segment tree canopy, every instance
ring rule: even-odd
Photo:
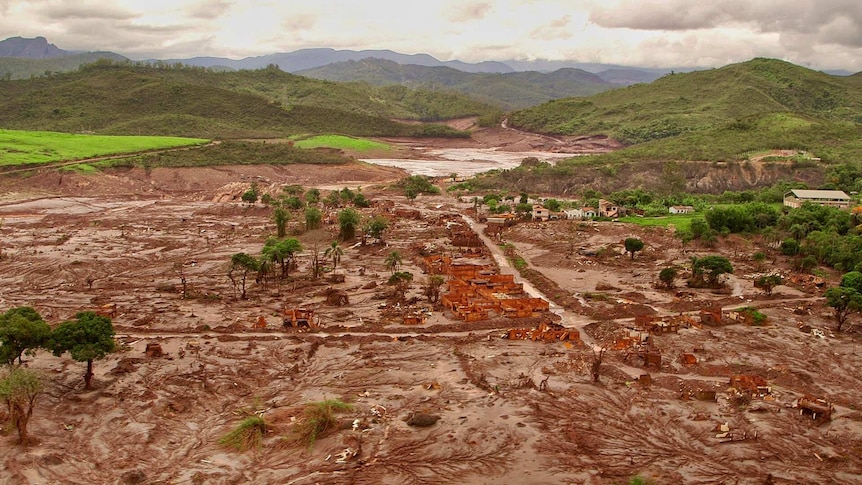
[[[74,360],[81,362],[87,362],[87,371],[84,377],[85,381],[85,388],[89,389],[92,376],[92,364],[94,360],[99,360],[115,350],[114,331],[110,318],[91,312],[81,312],[76,315],[75,320],[63,322],[52,332],[49,346],[55,355],[60,356],[67,351]]]
[[[45,322],[37,311],[31,307],[24,306],[10,309],[0,316],[0,359],[11,366],[17,358],[20,364],[23,354],[32,355],[36,349],[43,346],[47,343],[51,333],[50,326]]]

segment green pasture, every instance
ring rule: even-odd
[[[665,216],[653,217],[647,217],[629,216],[617,219],[621,222],[653,227],[666,227],[672,226],[679,230],[689,230],[691,226],[691,222],[696,219],[704,219],[703,213],[694,213],[692,214],[677,214]]]
[[[295,146],[306,149],[325,147],[357,152],[364,152],[374,150],[389,150],[390,146],[384,143],[364,138],[357,138],[339,135],[322,135],[295,141]]]
[[[0,166],[38,164],[68,160],[76,160],[134,152],[204,144],[210,140],[190,138],[145,136],[110,136],[71,134],[57,132],[0,130]]]

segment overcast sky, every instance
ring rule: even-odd
[[[400,0],[0,0],[0,38],[42,36],[66,50],[110,50],[134,59],[153,58],[181,58],[202,55],[238,58],[315,47],[330,47],[338,49],[389,49],[405,53],[428,53],[442,60],[562,59],[653,67],[718,66],[759,57],[774,57],[818,69],[843,69],[862,72],[862,0]]]

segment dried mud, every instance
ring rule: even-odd
[[[345,277],[342,283],[307,279],[310,248],[326,248],[338,230],[333,224],[299,236],[305,247],[291,282],[265,287],[250,283],[248,300],[237,300],[225,273],[229,255],[242,251],[256,255],[273,228],[268,210],[232,201],[259,172],[247,167],[143,174],[135,172],[88,176],[49,174],[3,183],[17,191],[0,204],[3,259],[0,263],[0,308],[31,304],[52,324],[105,304],[117,304],[115,323],[122,350],[95,364],[95,390],[83,391],[83,364],[41,352],[26,364],[45,373],[46,389],[30,424],[36,443],[22,448],[7,434],[0,455],[5,470],[0,483],[467,483],[624,483],[635,474],[663,483],[857,483],[861,471],[859,333],[830,334],[831,322],[819,289],[778,287],[771,298],[754,289],[750,276],[757,272],[744,251],[690,247],[685,252],[666,231],[611,223],[588,225],[575,235],[577,248],[605,248],[600,258],[570,253],[566,222],[519,224],[502,235],[547,281],[541,290],[571,299],[570,317],[592,341],[608,346],[639,311],[666,316],[709,306],[758,306],[770,317],[764,327],[737,325],[685,329],[654,337],[664,356],[661,370],[645,369],[623,352],[607,352],[596,384],[590,374],[593,351],[586,345],[501,340],[504,330],[536,323],[501,318],[465,324],[422,297],[421,252],[434,251],[458,257],[464,251],[450,244],[443,224],[469,207],[450,198],[421,196],[413,202],[373,186],[396,172],[305,171],[295,168],[254,178],[264,187],[316,178],[318,186],[358,182],[371,200],[391,199],[397,208],[419,208],[420,219],[396,218],[382,245],[348,246],[336,271]],[[736,270],[727,292],[655,288],[658,270],[716,250],[733,259]],[[336,398],[352,403],[353,409],[340,415],[347,425],[308,446],[292,445],[284,439],[301,416],[303,403]],[[261,413],[271,425],[260,449],[240,454],[220,446],[217,441],[250,413]],[[757,374],[768,380],[773,395],[740,405],[728,391],[731,374]],[[402,301],[390,293],[384,259],[391,250],[399,250],[415,280]],[[825,395],[837,406],[832,421],[821,424],[799,414],[794,401],[803,394]],[[305,333],[283,328],[280,313],[283,306],[315,306],[322,326]],[[403,326],[396,310],[410,303],[431,313],[423,326]],[[648,244],[632,261],[622,250],[621,240],[634,235]],[[351,303],[341,308],[324,303],[328,288],[344,289]],[[430,427],[411,427],[405,419],[414,412],[441,417]],[[692,400],[690,389],[716,390],[717,402]],[[487,248],[473,261],[495,264],[498,249]],[[798,331],[798,322],[826,331],[824,339]],[[147,358],[145,346],[157,341],[166,355]],[[736,440],[717,438],[716,428],[726,422]],[[178,268],[187,278],[189,298],[183,298]],[[696,365],[683,365],[681,353],[697,354]],[[637,382],[644,372],[652,375],[649,386]],[[267,328],[251,328],[263,316]]]

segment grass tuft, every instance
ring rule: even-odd
[[[338,421],[335,416],[336,412],[350,411],[354,406],[336,399],[317,402],[307,404],[299,421],[292,429],[290,435],[286,438],[290,442],[312,446],[316,440],[337,427]]]
[[[267,430],[268,426],[263,417],[259,416],[250,416],[242,421],[237,427],[223,437],[219,439],[218,443],[223,446],[233,449],[240,452],[244,452],[250,449],[257,449],[261,447],[263,437]]]

